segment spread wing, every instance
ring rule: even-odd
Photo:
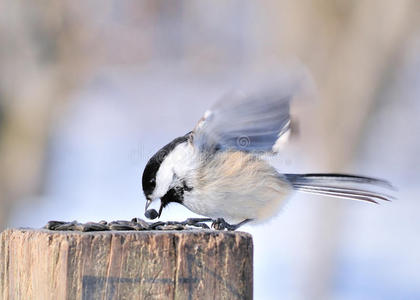
[[[290,128],[290,117],[289,110],[290,102],[293,96],[291,91],[285,91],[284,86],[279,86],[264,89],[256,92],[246,93],[238,92],[229,94],[222,98],[210,109],[206,112],[195,128],[192,134],[194,145],[203,151],[213,152],[216,151],[224,151],[232,149],[248,152],[254,151],[263,152],[276,152],[276,144],[282,136],[284,137]]]

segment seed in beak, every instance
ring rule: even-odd
[[[149,219],[153,219],[152,220],[157,218],[158,216],[158,212],[154,209],[148,209],[150,210],[146,210],[145,213],[145,217]]]

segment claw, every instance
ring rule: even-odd
[[[226,222],[223,218],[218,218],[215,220],[213,220],[211,227],[217,230],[222,230],[226,229],[229,231],[234,231],[240,227],[241,226],[253,220],[251,219],[246,219],[243,221],[237,224],[230,224]]]
[[[228,223],[222,218],[218,218],[215,220],[213,220],[212,227],[213,228],[217,230],[223,230],[227,229],[229,231],[234,231],[236,228],[236,226]]]

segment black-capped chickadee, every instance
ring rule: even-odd
[[[158,216],[162,214],[162,209],[172,202],[181,204],[196,213],[213,219],[223,227],[232,230],[250,221],[262,221],[275,216],[285,201],[294,191],[298,191],[321,195],[373,202],[380,200],[391,200],[390,196],[372,191],[372,186],[392,187],[387,181],[367,177],[341,174],[281,174],[264,159],[261,154],[276,153],[290,132],[290,119],[289,108],[293,93],[275,87],[248,94],[231,94],[218,101],[211,109],[207,111],[192,131],[175,139],[157,152],[148,162],[145,168],[142,179],[143,190],[147,200],[146,210],[155,199],[161,200]]]

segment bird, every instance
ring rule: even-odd
[[[248,92],[232,92],[225,95],[206,111],[193,130],[175,139],[156,152],[148,161],[142,174],[142,186],[146,201],[145,210],[151,218],[160,217],[164,208],[171,203],[181,204],[193,212],[204,216],[203,220],[213,220],[213,228],[235,230],[244,224],[262,222],[276,216],[286,202],[296,191],[331,197],[378,203],[382,201],[391,201],[393,197],[372,190],[378,187],[393,189],[392,185],[385,180],[363,176],[335,173],[313,173],[295,174],[281,173],[264,158],[264,154],[275,155],[287,140],[291,130],[291,123],[290,105],[295,93],[294,89],[285,89],[283,85],[275,84]],[[150,213],[149,206],[160,198],[159,212]]]

